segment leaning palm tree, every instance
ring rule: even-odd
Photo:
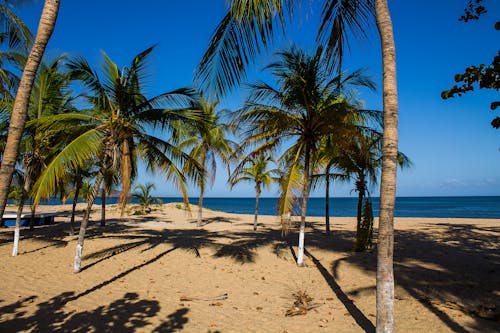
[[[330,74],[323,50],[320,46],[312,56],[293,47],[289,50],[278,52],[279,60],[267,67],[277,79],[279,90],[263,82],[252,85],[252,92],[245,106],[235,121],[248,125],[243,145],[257,145],[253,154],[269,151],[274,151],[280,147],[283,142],[292,142],[280,158],[288,171],[282,182],[283,189],[280,202],[279,215],[289,213],[294,199],[292,193],[295,186],[294,175],[302,172],[303,180],[301,191],[301,217],[297,263],[300,267],[303,263],[305,225],[313,162],[322,140],[328,136],[341,140],[354,130],[363,115],[346,97],[347,96],[339,87],[347,88],[349,80],[353,85],[373,88],[373,83],[360,72],[356,72],[350,76],[344,78]]]
[[[383,69],[384,137],[383,144],[383,160],[380,197],[380,212],[378,246],[377,285],[377,332],[394,332],[394,326],[393,222],[396,186],[396,174],[398,142],[398,111],[396,73],[396,57],[392,23],[387,0],[324,0],[324,4],[318,38],[327,48],[337,64],[337,69],[342,68],[342,59],[344,51],[348,49],[349,33],[356,37],[365,37],[374,16],[381,42]],[[204,90],[214,93],[219,97],[240,83],[245,77],[245,71],[251,61],[265,48],[272,44],[272,37],[277,28],[285,26],[287,12],[291,15],[299,0],[231,0],[230,9],[217,28],[208,48],[199,65],[197,78]]]
[[[256,194],[255,203],[255,210],[253,228],[256,232],[258,223],[259,201],[262,189],[269,189],[272,182],[277,181],[277,169],[269,169],[269,164],[273,162],[272,156],[260,154],[256,156],[249,156],[243,159],[235,169],[229,178],[229,182],[231,189],[237,184],[241,182],[251,182],[255,184],[255,190]]]
[[[212,185],[215,179],[217,164],[217,158],[221,159],[223,163],[228,164],[236,145],[233,141],[228,138],[228,134],[232,131],[232,126],[224,122],[224,115],[228,112],[225,110],[217,110],[218,102],[209,102],[200,95],[191,102],[190,109],[199,112],[203,115],[204,121],[190,124],[181,124],[180,134],[183,140],[178,147],[189,150],[189,154],[192,159],[198,161],[204,170],[204,175],[199,178],[198,184],[200,191],[198,205],[198,216],[197,223],[198,227],[202,226],[202,214],[204,193],[207,185]],[[188,164],[186,164],[185,169],[193,168]]]
[[[197,180],[202,170],[198,163],[172,143],[151,134],[157,129],[166,131],[165,135],[173,130],[173,122],[183,121],[187,123],[202,120],[202,115],[198,112],[185,108],[190,100],[187,89],[182,89],[148,98],[144,95],[143,86],[146,70],[145,64],[154,47],[150,47],[136,56],[129,67],[121,69],[104,53],[103,74],[102,79],[83,58],[74,60],[67,65],[74,78],[81,80],[88,90],[87,100],[93,108],[87,113],[78,113],[55,116],[45,120],[42,125],[54,132],[63,131],[71,126],[79,135],[67,145],[49,164],[37,182],[34,199],[36,203],[43,197],[50,196],[53,192],[57,179],[66,177],[70,169],[81,168],[90,160],[94,160],[98,168],[87,207],[82,220],[76,251],[74,268],[75,272],[80,272],[84,238],[92,206],[105,176],[110,172],[118,174],[122,187],[120,197],[120,206],[123,214],[130,191],[130,185],[137,174],[137,160],[142,159],[150,171],[160,170],[180,188],[187,203],[186,181],[190,179]],[[188,161],[192,167],[183,173],[179,167]]]
[[[59,9],[60,0],[45,0],[36,37],[25,65],[14,102],[7,139],[0,168],[0,219],[4,212],[7,201],[8,190],[11,182],[18,156],[21,141],[26,122],[30,96],[36,74],[46,47],[54,29]]]

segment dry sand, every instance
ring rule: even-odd
[[[19,257],[11,257],[13,227],[0,230],[0,332],[290,332],[354,332],[373,331],[375,320],[375,285],[376,251],[353,253],[355,218],[333,218],[331,238],[324,235],[324,218],[310,217],[306,235],[306,267],[298,268],[294,262],[297,239],[296,229],[283,239],[275,216],[261,216],[258,232],[252,230],[253,216],[205,210],[205,226],[198,228],[195,220],[173,204],[167,204],[146,216],[126,216],[120,220],[116,206],[107,207],[107,227],[99,227],[100,211],[97,206],[92,216],[94,223],[89,227],[84,247],[83,270],[77,274],[72,273],[76,236],[68,236],[69,206],[40,207],[61,212],[54,225],[37,227],[32,231],[22,228]],[[396,288],[395,292],[396,328],[398,332],[500,332],[500,220],[397,218],[396,223],[395,254]],[[292,317],[284,316],[294,303],[293,293],[305,291],[319,306],[306,314]],[[218,300],[218,296],[228,293],[227,299]]]

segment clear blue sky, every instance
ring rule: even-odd
[[[489,104],[499,93],[476,91],[459,98],[441,101],[440,92],[453,86],[453,75],[470,65],[490,62],[500,46],[500,32],[493,30],[494,21],[500,20],[500,0],[485,0],[488,13],[478,22],[461,23],[457,20],[466,5],[466,0],[389,1],[396,37],[400,118],[400,149],[410,157],[414,168],[398,173],[398,196],[468,195],[500,195],[500,131],[492,128],[489,123],[498,112],[489,111]],[[127,66],[134,55],[155,43],[159,43],[151,62],[152,78],[149,91],[151,95],[191,84],[194,69],[207,46],[211,35],[226,10],[226,0],[173,0],[169,1],[147,0],[140,2],[128,0],[84,1],[63,0],[55,32],[48,47],[48,56],[53,57],[63,53],[82,56],[97,67],[101,60],[100,50],[104,50],[119,66]],[[380,87],[376,93],[360,91],[359,96],[366,101],[367,108],[382,110],[380,47],[374,28],[369,39],[353,45],[346,66],[347,71],[366,67]],[[274,43],[277,48],[289,45],[293,41],[302,47],[311,48],[314,42],[321,1],[316,0],[295,13],[294,26],[290,26],[287,35]],[[206,196],[253,196],[253,186],[238,186],[230,193],[226,184],[226,175],[222,166],[214,186]],[[35,32],[43,1],[37,1],[15,10]],[[142,173],[138,182],[156,181],[158,195],[177,196],[178,192],[161,178]],[[222,102],[222,107],[234,109],[241,105],[245,91],[237,91]],[[257,60],[251,79],[264,78],[258,69],[272,60],[272,51]],[[350,196],[351,185],[337,185],[333,190],[334,196]],[[277,196],[274,189],[264,195]],[[374,187],[371,194],[378,195],[378,188]],[[194,188],[189,193],[197,197],[197,192]],[[322,195],[322,190],[312,195]]]

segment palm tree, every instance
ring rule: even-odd
[[[150,171],[160,170],[180,188],[187,203],[186,179],[196,180],[202,169],[196,161],[192,161],[191,157],[169,142],[150,134],[155,128],[169,132],[173,130],[172,122],[183,121],[187,122],[201,121],[202,115],[195,111],[187,109],[172,109],[172,107],[186,107],[189,98],[187,89],[181,89],[149,98],[144,95],[143,86],[146,70],[145,64],[154,47],[150,47],[136,56],[132,61],[131,65],[120,70],[116,64],[104,53],[103,78],[98,75],[84,59],[77,59],[70,62],[68,66],[74,78],[82,81],[89,91],[87,99],[92,106],[91,113],[79,113],[60,115],[45,120],[44,126],[55,132],[71,129],[80,134],[72,141],[53,159],[37,182],[34,201],[38,202],[42,197],[50,196],[53,192],[57,179],[66,178],[70,169],[83,168],[89,160],[94,160],[99,167],[84,216],[81,224],[75,258],[74,270],[79,273],[85,234],[91,209],[105,175],[109,172],[118,174],[122,188],[120,199],[120,205],[123,213],[130,190],[130,185],[137,174],[137,160],[142,159]],[[189,161],[192,168],[183,173],[177,164],[183,164]]]
[[[278,52],[279,60],[267,67],[276,78],[279,86],[278,90],[265,83],[252,84],[252,92],[246,105],[238,116],[237,121],[248,125],[244,145],[257,144],[254,154],[277,149],[281,143],[288,140],[293,141],[280,158],[285,163],[285,167],[288,172],[283,181],[283,191],[280,202],[279,215],[289,212],[293,201],[292,193],[295,186],[292,175],[302,172],[303,182],[301,189],[301,217],[297,263],[300,267],[303,263],[305,223],[313,162],[321,142],[326,136],[331,136],[338,140],[344,137],[354,129],[356,123],[362,115],[346,98],[339,89],[339,86],[346,87],[349,81],[354,85],[372,88],[374,84],[359,72],[344,79],[328,71],[328,63],[320,46],[312,56],[293,47],[289,51]]]
[[[250,182],[255,183],[255,193],[256,191],[255,208],[254,223],[253,227],[255,232],[257,230],[259,206],[259,199],[261,194],[262,188],[269,189],[272,182],[277,180],[277,169],[269,169],[268,166],[273,160],[271,156],[262,154],[255,156],[249,156],[243,159],[230,176],[229,183],[232,189],[237,183],[244,182]]]
[[[203,115],[204,121],[190,124],[180,124],[184,128],[179,131],[182,132],[181,136],[186,139],[178,146],[183,149],[188,149],[190,157],[194,160],[197,160],[204,170],[204,175],[199,178],[198,184],[200,191],[198,205],[198,218],[197,223],[198,227],[202,226],[202,212],[204,192],[208,181],[209,186],[214,183],[217,165],[217,158],[219,158],[226,164],[228,164],[236,144],[227,137],[232,129],[232,127],[222,121],[226,110],[217,110],[218,102],[210,102],[204,99],[200,94],[196,99],[191,102],[190,109],[199,112]],[[188,164],[186,164],[185,169],[193,168]]]
[[[18,255],[19,227],[24,206],[25,201],[31,190],[33,184],[42,172],[50,158],[56,153],[59,145],[49,133],[39,130],[36,125],[37,121],[41,118],[60,113],[68,112],[74,110],[72,103],[73,99],[69,90],[70,79],[69,76],[61,71],[61,64],[65,57],[63,56],[57,58],[48,64],[42,63],[38,72],[30,97],[30,102],[28,110],[28,123],[22,143],[22,151],[24,175],[23,176],[23,194],[18,206],[14,242],[13,256]],[[30,228],[32,229],[35,215],[36,205],[31,205],[31,209]],[[62,187],[60,182],[57,187]]]
[[[371,19],[375,16],[382,47],[384,123],[383,160],[381,181],[377,276],[377,332],[394,332],[394,326],[393,223],[396,188],[396,173],[398,142],[398,114],[395,47],[392,23],[387,0],[325,0],[318,38],[325,44],[333,57],[337,59],[337,68],[341,68],[343,55],[350,32],[355,36],[366,36],[364,29],[368,27]],[[271,44],[276,25],[283,26],[286,21],[285,12],[292,13],[294,6],[300,1],[288,0],[258,1],[232,0],[230,9],[217,28],[208,48],[199,65],[197,77],[202,87],[220,97],[244,79],[247,66],[261,50]]]
[[[380,192],[380,211],[377,247],[378,251],[377,260],[377,293],[376,300],[377,314],[376,323],[377,333],[382,332],[390,333],[394,331],[394,283],[393,262],[394,240],[394,211],[396,195],[396,185],[398,142],[398,98],[396,76],[396,51],[393,32],[393,27],[387,0],[374,0],[375,4],[377,25],[381,41],[383,69],[383,108],[384,120],[382,166]]]
[[[36,37],[25,65],[14,103],[8,134],[7,140],[2,158],[2,162],[0,168],[0,217],[2,217],[4,212],[7,201],[8,191],[12,178],[18,156],[20,143],[24,129],[29,105],[29,99],[37,71],[46,47],[54,29],[59,9],[60,0],[45,0]]]
[[[141,207],[141,212],[140,210],[141,215],[145,214],[150,212],[152,205],[162,205],[162,200],[158,198],[152,196],[151,192],[157,188],[153,183],[148,183],[144,185],[139,183],[136,187],[136,191],[131,195],[136,199],[137,199]]]

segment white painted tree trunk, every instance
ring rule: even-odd
[[[297,258],[297,264],[298,266],[302,266],[303,264],[304,250],[305,229],[305,219],[301,219],[301,221],[299,235],[298,253]]]
[[[75,253],[74,268],[74,272],[76,273],[80,272],[81,266],[81,261],[83,249],[83,246],[79,244],[77,244]]]
[[[17,218],[16,220],[16,224],[14,232],[14,241],[12,253],[12,256],[16,256],[18,255],[18,251],[20,234],[20,230],[19,223],[17,223]]]

